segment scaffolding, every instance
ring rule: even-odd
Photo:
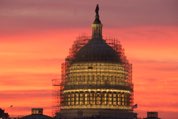
[[[53,98],[52,102],[53,100],[52,105],[52,115],[55,116],[57,112],[61,111],[60,110],[60,106],[61,102],[60,104],[61,98],[61,91],[62,91],[61,87],[61,83],[59,81],[61,80],[57,79],[52,79],[52,83],[53,89],[52,94]]]
[[[55,88],[55,92],[54,96],[56,101],[55,102],[54,110],[53,114],[54,114],[60,111],[62,106],[64,106],[61,104],[64,104],[64,86],[67,82],[67,72],[72,63],[71,63],[73,59],[75,59],[76,54],[82,47],[86,45],[91,38],[92,37],[84,36],[79,36],[74,42],[72,46],[69,50],[69,54],[65,60],[63,64],[62,62],[61,69],[61,77],[62,78],[53,80],[53,87]],[[128,62],[127,58],[124,53],[124,49],[123,49],[121,44],[117,39],[113,38],[107,38],[106,37],[105,42],[117,52],[118,56],[119,57],[121,58],[123,66],[124,66],[124,70],[128,72],[128,77],[126,81],[133,90],[132,77],[132,65]],[[130,105],[133,106],[133,93],[131,93],[131,95],[129,99]]]
[[[77,37],[72,46],[69,50],[69,54],[66,59],[61,65],[61,77],[58,79],[52,79],[53,93],[52,92],[53,96],[53,102],[52,109],[53,107],[52,115],[55,116],[56,114],[56,113],[60,112],[61,108],[61,104],[62,104],[64,100],[63,93],[64,85],[66,81],[65,79],[66,75],[66,71],[67,69],[70,65],[70,60],[72,60],[75,56],[75,55],[80,49],[82,47],[89,41],[89,37],[85,36],[81,36]]]
[[[90,39],[90,37],[86,36],[80,36],[78,37],[77,37],[72,46],[69,50],[69,56],[68,54],[67,59],[72,60],[75,56],[76,54],[80,49],[81,48],[86,44],[87,44]]]

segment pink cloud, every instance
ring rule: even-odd
[[[21,115],[30,114],[30,108],[37,107],[41,107],[45,109],[46,114],[50,115],[51,113],[51,107],[53,103],[52,100],[52,90],[21,90],[13,91],[15,90],[11,90],[7,91],[0,91],[1,95],[0,98],[0,102],[2,102],[1,107],[7,110],[10,114],[11,115]],[[13,107],[8,107],[11,105],[13,105]]]
[[[84,32],[90,35],[91,31],[90,26],[94,18],[94,9],[97,2],[99,2],[101,7],[100,14],[104,28],[104,35],[116,36],[121,41],[129,60],[133,65],[133,79],[135,86],[135,103],[138,103],[139,107],[137,110],[143,115],[148,111],[159,111],[161,116],[166,119],[176,119],[177,115],[177,91],[176,93],[178,82],[177,77],[178,57],[175,52],[178,50],[177,19],[177,0],[171,0],[167,1],[159,0],[151,0],[147,1],[139,0],[120,1],[116,0],[107,1],[105,0],[101,1],[95,0],[88,2],[80,0],[78,2],[70,0],[66,2],[66,0],[53,0],[55,1],[44,0],[43,2],[15,0],[11,1],[5,0],[0,3],[1,8],[0,13],[1,22],[0,23],[0,79],[0,91],[1,95],[0,102],[3,102],[3,106],[13,115],[26,114],[30,114],[30,107],[42,106],[47,110],[45,114],[50,114],[51,109],[50,105],[52,84],[51,79],[56,78],[60,78],[60,65],[68,54],[68,50],[77,36]],[[14,107],[13,109],[7,107],[13,103]]]
[[[78,28],[80,27],[85,28],[89,26],[92,22],[94,18],[94,10],[95,6],[98,2],[100,3],[101,9],[101,16],[103,23],[109,27],[115,28],[122,27],[145,26],[153,26],[157,25],[164,26],[177,26],[178,21],[177,17],[177,4],[178,4],[176,0],[171,0],[167,1],[157,0],[156,2],[153,0],[145,1],[141,0],[131,1],[133,0],[125,1],[120,1],[116,0],[108,1],[104,1],[100,2],[95,0],[89,2],[80,0],[77,2],[73,2],[72,0],[68,0],[67,2],[63,0],[59,1],[55,0],[51,1],[50,0],[46,0],[42,2],[38,2],[34,0],[28,1],[14,0],[13,2],[8,0],[6,1],[2,1],[0,5],[1,5],[0,16],[1,20],[0,24],[2,29],[0,29],[1,33],[6,34],[16,32],[28,32],[31,30],[40,31],[44,29],[62,29],[67,27],[70,28]],[[119,4],[113,4],[117,2]]]

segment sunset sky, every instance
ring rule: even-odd
[[[178,0],[0,0],[0,107],[6,110],[12,116],[24,115],[31,114],[30,109],[33,107],[43,107],[46,115],[51,115],[53,102],[52,91],[52,79],[60,78],[61,69],[61,64],[69,53],[69,49],[77,37],[83,34],[91,36],[91,24],[94,20],[95,12],[94,12],[97,2],[100,6],[100,18],[104,26],[103,28],[104,36],[108,37],[117,38],[121,43],[129,60],[133,65],[134,100],[134,102],[138,104],[138,107],[135,111],[139,113],[139,117],[145,117],[147,111],[158,111],[161,118],[166,119],[178,119],[178,32]],[[9,106],[13,104],[13,108]]]

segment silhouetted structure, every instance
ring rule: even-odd
[[[6,111],[0,108],[0,119],[9,119],[9,114],[5,112]]]
[[[95,10],[96,14],[95,19],[92,25],[92,37],[79,37],[70,50],[69,56],[67,57],[65,61],[62,65],[62,78],[60,84],[57,86],[60,86],[60,94],[57,95],[60,96],[60,112],[58,116],[63,119],[137,119],[137,114],[133,112],[133,94],[132,71],[132,65],[128,61],[124,53],[124,51],[120,43],[115,39],[103,39],[102,32],[102,28],[103,26],[99,18],[99,8],[98,4]]]
[[[45,115],[43,115],[43,108],[32,108],[32,110],[30,111],[32,111],[30,115],[25,116],[19,119],[52,119],[52,117]]]
[[[146,119],[160,119],[158,116],[158,112],[147,112],[147,118],[143,118]]]

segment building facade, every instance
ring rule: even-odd
[[[60,99],[60,118],[65,119],[97,119],[99,118],[104,119],[137,119],[137,114],[133,112],[133,94],[132,71],[132,65],[128,61],[125,55],[122,47],[120,43],[115,39],[104,39],[102,33],[102,24],[99,17],[99,6],[97,5],[95,12],[95,19],[92,25],[92,38],[84,37],[80,37],[74,44],[71,50],[69,55],[65,61],[62,65],[62,69]]]
[[[54,119],[51,117],[43,114],[43,108],[32,108],[31,110],[31,114],[29,115],[24,116],[18,119]]]
[[[147,112],[147,117],[143,119],[160,119],[158,116],[158,112]]]

